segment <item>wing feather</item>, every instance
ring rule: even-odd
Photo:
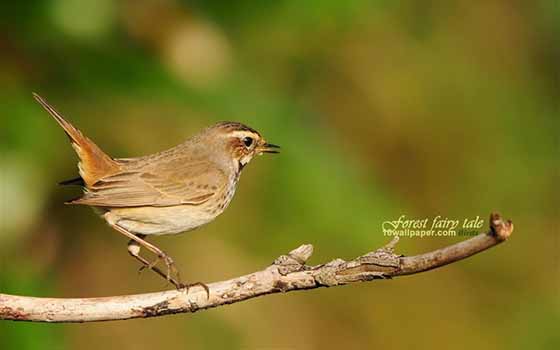
[[[213,163],[206,161],[196,161],[174,158],[167,161],[154,162],[157,166],[144,164],[140,166],[131,165],[121,172],[102,178],[89,187],[82,198],[70,202],[70,204],[80,204],[105,207],[165,206],[171,206],[188,204],[193,205],[202,204],[217,193],[222,190],[227,182],[227,175]]]

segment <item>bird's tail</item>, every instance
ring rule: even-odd
[[[78,155],[80,161],[78,165],[80,175],[87,187],[91,186],[100,179],[115,172],[119,169],[118,163],[105,153],[92,141],[84,135],[61,115],[40,96],[34,93],[33,96],[37,101],[58,123],[64,130],[70,139],[73,147]]]

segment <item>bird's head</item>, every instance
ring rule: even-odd
[[[211,133],[216,137],[222,140],[221,144],[225,146],[226,151],[232,158],[237,165],[239,170],[243,169],[256,155],[261,155],[265,153],[279,153],[279,146],[269,143],[263,138],[259,132],[243,124],[236,122],[221,122],[210,128]]]

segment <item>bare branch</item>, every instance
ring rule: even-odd
[[[409,257],[403,257],[395,254],[393,250],[398,241],[398,237],[386,246],[350,261],[339,259],[317,266],[309,266],[305,264],[313,252],[312,245],[303,245],[289,253],[276,259],[273,264],[264,270],[229,280],[209,284],[209,297],[203,288],[192,288],[187,291],[167,291],[155,293],[99,298],[80,298],[72,299],[38,298],[0,294],[0,319],[9,320],[44,322],[85,322],[119,320],[160,316],[181,313],[188,313],[234,303],[268,294],[341,285],[356,282],[390,278],[422,272],[452,263],[488,249],[504,241],[511,235],[513,228],[511,221],[503,221],[497,213],[490,216],[490,231],[453,245],[425,254]]]

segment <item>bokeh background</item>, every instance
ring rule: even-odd
[[[81,325],[0,323],[0,349],[356,349],[360,348],[559,349],[560,282],[558,224],[560,8],[558,1],[358,1],[304,1],[52,0],[2,1],[0,15],[0,190],[0,292],[38,296],[91,297],[163,290],[163,282],[151,273],[137,274],[138,265],[126,253],[126,239],[106,226],[89,208],[64,206],[64,201],[78,195],[80,190],[57,187],[56,182],[76,175],[76,158],[61,129],[30,97],[33,91],[41,94],[115,158],[139,156],[174,146],[198,130],[220,120],[242,121],[261,131],[272,142],[284,146],[281,156],[259,158],[244,171],[236,197],[228,210],[213,223],[187,234],[154,241],[171,254],[190,281],[218,281],[265,268],[274,258],[304,243],[314,243],[316,252],[310,263],[318,264],[337,257],[350,259],[388,242],[381,229],[382,222],[407,215],[410,219],[441,216],[459,219],[488,216],[494,209],[515,221],[516,229],[510,242],[475,257],[432,272],[393,280],[266,297],[199,313],[144,320]],[[442,247],[461,238],[410,238],[401,240],[399,252],[410,255]]]

